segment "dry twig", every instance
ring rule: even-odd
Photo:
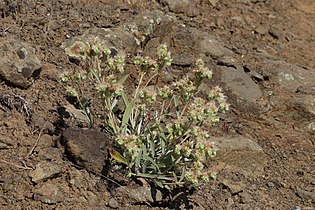
[[[33,168],[26,166],[20,166],[10,162],[0,159],[0,161],[6,164],[8,164],[17,168],[27,170],[33,170]]]

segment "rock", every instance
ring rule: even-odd
[[[70,173],[70,178],[69,182],[72,187],[74,188],[78,188],[78,189],[82,187],[83,186],[84,178],[82,174],[79,170],[75,169],[74,169],[68,173]]]
[[[209,141],[213,141],[218,149],[218,155],[217,153],[216,161],[224,163],[231,167],[235,171],[250,177],[256,177],[260,176],[263,172],[267,161],[267,157],[263,150],[257,143],[252,140],[242,136],[236,136],[234,137],[211,137]]]
[[[201,33],[196,29],[187,27],[179,25],[179,26],[173,28],[175,28],[172,34],[172,48],[176,49],[176,51],[172,52],[172,64],[178,65],[181,66],[188,66],[194,64],[197,58],[195,58],[196,50],[198,47],[200,37],[199,33]]]
[[[57,67],[55,65],[51,64],[44,64],[42,68],[41,75],[41,77],[49,80],[55,81],[59,81],[60,77],[60,71],[58,71]]]
[[[213,59],[217,59],[224,56],[233,56],[234,54],[232,51],[226,48],[213,36],[208,34],[209,33],[205,33],[204,32],[203,37],[199,43],[199,46],[196,48],[199,49],[200,53],[204,54],[213,58]]]
[[[235,58],[231,56],[224,56],[220,58],[219,57],[217,64],[217,65],[229,67],[237,68],[238,65]]]
[[[252,80],[250,76],[246,74],[243,70],[237,69],[230,67],[226,67],[222,66],[220,68],[222,72],[221,77],[222,81],[225,85],[225,87],[233,93],[237,98],[242,99],[249,103],[257,101],[263,96],[262,92],[257,84]]]
[[[98,199],[97,194],[96,196],[93,192],[89,191],[85,191],[87,192],[84,192],[84,195],[86,199],[90,205],[94,205],[97,204]]]
[[[315,122],[312,122],[308,124],[307,128],[313,131],[315,131]]]
[[[271,81],[279,85],[286,90],[291,91],[289,92],[295,93],[301,91],[301,87],[304,87],[306,93],[311,92],[312,92],[312,88],[310,87],[315,87],[315,71],[311,69],[305,69],[301,67],[282,61],[274,61],[266,60],[265,62],[265,66],[263,69],[264,72],[269,72]],[[302,89],[303,92],[303,88]]]
[[[109,204],[108,202],[109,207],[116,209],[119,208],[120,204],[117,202],[118,201],[113,198],[112,197],[109,201]]]
[[[35,113],[33,113],[31,119],[34,124],[40,128],[38,129],[42,129],[47,130],[52,133],[53,132],[55,131],[55,126],[50,121],[46,120],[45,119],[43,116]]]
[[[168,41],[162,38],[169,34],[164,31],[172,26],[173,19],[172,17],[161,12],[156,11],[152,12],[145,11],[135,16],[129,21],[117,27],[113,28],[93,28],[86,30],[82,36],[78,36],[68,41],[63,43],[61,47],[65,49],[73,44],[74,42],[79,40],[87,42],[93,42],[97,37],[99,41],[101,46],[111,49],[114,55],[117,52],[123,55],[139,53],[137,50],[141,45],[145,45],[147,47],[154,46],[154,54],[155,56],[156,46],[162,43],[167,43]],[[159,40],[160,41],[156,45],[152,43]],[[147,49],[145,55],[152,56],[150,53],[147,53]],[[154,37],[158,37],[158,39],[154,39]],[[147,41],[152,42],[150,43],[146,43]]]
[[[5,81],[6,83],[11,85],[15,87],[23,88],[27,88],[33,84],[34,78],[38,77],[40,73],[42,65],[40,61],[35,54],[35,50],[30,44],[11,38],[0,38],[0,61],[1,65],[0,72],[0,79]]]
[[[315,85],[311,86],[312,85],[307,86],[303,85],[298,87],[296,92],[298,93],[311,95],[315,95]]]
[[[37,183],[46,179],[51,178],[55,176],[61,172],[61,167],[58,165],[54,164],[50,162],[41,162],[36,165],[36,169],[30,172],[29,174],[32,179],[33,182]]]
[[[65,49],[70,46],[77,41],[82,41],[91,43],[95,41],[96,37],[99,41],[99,43],[102,47],[111,49],[112,52],[119,52],[121,55],[126,56],[127,52],[133,52],[137,46],[136,42],[132,34],[120,27],[121,28],[114,28],[110,29],[106,28],[93,28],[86,30],[82,36],[78,36],[64,43],[63,43],[61,47]]]
[[[178,14],[183,13],[188,16],[191,17],[192,17],[196,16],[200,14],[200,12],[198,8],[198,4],[200,4],[200,1],[198,0],[162,0],[160,1],[163,5],[167,6],[170,11]]]
[[[236,194],[242,192],[245,187],[243,183],[239,183],[233,182],[230,180],[225,179],[221,181],[220,180],[220,184],[224,185],[226,187],[230,190],[231,194],[235,195]]]
[[[40,201],[47,204],[52,204],[64,201],[64,195],[59,187],[53,184],[49,183],[46,183],[34,191],[33,198],[35,200]]]
[[[0,135],[0,150],[4,149],[8,149],[12,148],[14,144],[14,140],[11,138],[7,136],[2,135],[1,137]]]
[[[296,110],[298,110],[299,113],[303,118],[314,119],[315,115],[315,99],[314,95],[307,95],[303,97],[297,97],[293,99],[293,105]]]
[[[162,195],[161,191],[157,190],[156,190],[155,194],[150,187],[141,186],[136,188],[131,188],[126,186],[122,186],[115,189],[112,194],[114,195],[116,200],[120,202],[121,201],[124,203],[134,204],[137,203],[147,203],[158,202],[162,200]]]
[[[61,144],[65,146],[65,150],[66,154],[70,156],[74,159],[75,163],[87,169],[100,173],[107,167],[106,162],[108,158],[108,148],[111,146],[112,142],[110,135],[96,130],[91,129],[73,128],[69,128],[64,131],[61,140]]]
[[[315,201],[315,192],[306,191],[298,188],[296,192],[297,192],[297,195],[303,199],[307,199],[305,200],[311,199],[314,203]]]

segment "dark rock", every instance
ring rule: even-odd
[[[4,80],[6,83],[16,87],[24,88],[28,88],[32,84],[34,80],[40,73],[42,65],[40,61],[35,54],[35,50],[30,44],[14,39],[7,39],[2,38],[0,41],[0,61],[1,65],[0,72],[0,79]]]
[[[74,162],[79,165],[87,169],[100,173],[107,168],[106,161],[108,158],[108,148],[112,145],[112,140],[110,135],[96,130],[91,129],[73,128],[69,128],[63,132],[61,143],[65,146],[65,150],[66,154],[73,158]]]

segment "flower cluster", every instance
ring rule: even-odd
[[[118,144],[124,148],[125,148],[125,153],[127,157],[126,157],[130,162],[134,161],[139,154],[140,150],[139,144],[140,146],[141,144],[141,139],[135,135],[133,134],[121,134],[117,136],[116,140]]]

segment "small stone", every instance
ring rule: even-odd
[[[113,198],[112,197],[109,201],[108,205],[112,208],[115,208],[113,209],[119,208],[120,204],[119,205],[118,201]]]
[[[233,204],[234,206],[234,202],[233,199],[229,197],[228,199],[227,197],[227,205],[226,206],[227,208],[231,208],[232,206]]]
[[[152,189],[149,187],[145,187],[143,186],[135,188],[131,188],[126,186],[122,186],[115,189],[113,193],[114,194],[116,199],[125,203],[135,204],[136,203],[146,203],[157,202],[162,200],[162,195],[161,191],[157,190],[152,192]]]
[[[41,188],[36,189],[33,195],[33,199],[48,204],[52,204],[63,201],[64,200],[64,196],[62,192],[60,191],[59,187],[53,184],[49,183],[45,183],[45,184],[40,187]]]
[[[37,183],[44,180],[52,177],[55,176],[61,172],[61,167],[58,165],[48,162],[42,162],[38,164],[37,164],[35,170],[30,172],[30,174],[29,174],[32,179],[33,182]]]
[[[85,197],[90,205],[94,205],[98,202],[98,198],[94,193],[90,191],[87,191],[83,194],[85,194]]]
[[[274,188],[275,186],[276,185],[272,182],[268,182],[267,185],[269,188]]]
[[[82,173],[78,170],[74,169],[71,171],[70,178],[69,183],[70,183],[72,187],[77,188],[81,188],[83,184],[84,179]]]
[[[310,122],[312,123],[309,123],[307,127],[309,127],[307,128],[313,131],[315,131],[315,122]]]
[[[42,68],[41,75],[42,78],[44,78],[54,81],[58,81],[60,76],[60,72],[55,65],[51,64],[44,64]]]
[[[244,188],[244,184],[240,183],[233,182],[233,184],[231,181],[227,180],[222,180],[221,183],[222,184],[229,189],[232,194],[236,194],[242,192]]]

